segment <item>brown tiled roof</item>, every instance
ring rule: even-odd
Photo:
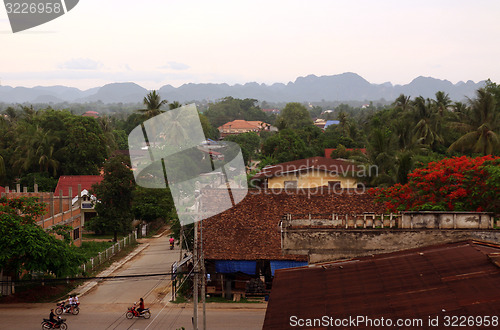
[[[353,171],[357,171],[356,165],[352,162],[336,159],[332,159],[324,157],[312,157],[305,159],[297,160],[264,167],[264,168],[253,177],[255,179],[259,179],[276,176],[286,173],[299,171],[300,172],[307,171],[311,169],[321,170],[331,172],[342,174],[343,173],[349,174]]]
[[[457,243],[445,244],[340,262],[319,264],[312,267],[304,267],[276,271],[263,329],[290,329],[290,316],[294,315],[304,319],[320,318],[326,315],[337,319],[354,318],[364,316],[372,320],[381,318],[393,320],[402,319],[423,319],[423,326],[415,326],[411,329],[434,328],[444,328],[444,316],[473,316],[500,315],[500,268],[492,262],[490,256],[500,253],[500,246],[467,241]],[[357,329],[375,328],[363,324],[330,328]],[[439,317],[439,327],[430,327],[428,323],[429,318]],[[472,326],[467,329],[481,328]]]
[[[236,120],[229,122],[219,127],[219,130],[224,129],[262,129],[263,125],[267,125],[266,123],[259,121],[253,121],[239,120]]]
[[[283,215],[287,213],[348,213],[381,212],[380,206],[374,203],[372,197],[367,194],[356,194],[347,190],[342,194],[330,194],[312,189],[305,189],[289,191],[279,190],[261,190],[255,189],[249,191],[246,197],[238,204],[226,211],[207,219],[203,220],[203,246],[205,259],[228,260],[256,260],[260,259],[277,260],[307,260],[306,256],[282,255],[279,223]],[[209,189],[203,191],[203,205],[209,206],[214,204],[221,190]]]

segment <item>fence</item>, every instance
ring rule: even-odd
[[[134,232],[120,240],[112,246],[108,248],[103,252],[99,252],[98,256],[92,258],[82,265],[81,264],[80,268],[83,272],[91,271],[100,265],[108,260],[113,256],[117,254],[123,248],[136,242],[137,238],[137,234],[138,233]]]

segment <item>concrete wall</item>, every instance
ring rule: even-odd
[[[335,229],[287,229],[282,232],[283,254],[293,254],[308,255],[310,263],[326,261],[385,253],[431,245],[472,239],[491,242],[500,244],[500,230],[468,230],[452,229],[448,230],[430,229],[353,229],[349,230]]]
[[[402,228],[408,228],[412,229],[417,228],[428,228],[435,229],[439,228],[444,229],[490,229],[494,228],[494,218],[492,214],[479,212],[402,212]]]

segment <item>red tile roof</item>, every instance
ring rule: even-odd
[[[269,125],[265,123],[260,121],[253,121],[239,120],[235,120],[230,122],[229,122],[219,127],[219,130],[238,129],[259,130],[263,128],[264,126],[262,125]]]
[[[307,260],[306,256],[291,255],[282,255],[279,223],[284,214],[291,213],[345,213],[382,212],[382,208],[374,202],[372,197],[367,194],[357,194],[347,190],[341,194],[329,194],[316,189],[305,189],[286,191],[280,189],[270,190],[251,189],[241,202],[225,212],[216,215],[203,221],[203,246],[205,258],[219,260],[256,260],[260,259],[275,260]],[[216,203],[217,198],[222,190],[208,189],[202,191],[203,195],[202,204],[208,208]]]
[[[103,179],[103,177],[98,175],[76,175],[72,176],[60,176],[54,195],[59,196],[60,190],[63,190],[63,196],[68,196],[70,186],[72,189],[72,195],[74,195],[70,197],[75,197],[78,193],[78,184],[82,185],[81,186],[81,190],[87,189],[89,192],[93,184],[100,183]]]
[[[263,329],[290,329],[290,317],[294,315],[303,319],[312,319],[330,316],[339,320],[363,316],[372,320],[382,318],[396,322],[397,319],[421,319],[424,325],[411,327],[415,329],[430,328],[427,320],[439,317],[439,326],[433,328],[444,328],[445,316],[473,316],[500,315],[500,268],[492,260],[500,251],[500,246],[470,241],[465,241],[397,252],[344,261],[319,264],[312,267],[304,267],[276,271],[265,319]],[[365,323],[354,326],[348,323],[343,326],[330,328],[355,329],[375,328]],[[479,325],[467,328],[480,328]]]
[[[266,166],[252,178],[257,179],[261,179],[267,177],[279,176],[285,173],[301,171],[307,171],[311,169],[320,170],[341,174],[343,173],[348,174],[353,171],[357,171],[357,166],[352,162],[322,157],[314,157],[310,158],[287,162],[274,165]]]

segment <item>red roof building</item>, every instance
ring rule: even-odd
[[[251,179],[254,180],[265,180],[264,187],[273,188],[315,188],[321,186],[338,185],[342,188],[356,188],[356,182],[355,178],[358,168],[353,162],[338,159],[334,159],[323,157],[313,157],[310,158],[287,162],[274,165],[266,166]]]
[[[458,242],[334,262],[311,265],[304,267],[276,270],[273,287],[266,313],[263,329],[288,329],[294,326],[311,329],[337,328],[342,329],[406,328],[410,329],[442,329],[464,319],[472,322],[466,324],[468,329],[479,329],[487,323],[481,323],[488,318],[488,324],[495,322],[498,326],[500,311],[500,287],[498,283],[500,279],[500,245],[469,241]]]
[[[90,117],[94,118],[98,118],[99,117],[99,113],[95,111],[89,111],[85,112],[82,116]]]
[[[270,125],[264,122],[260,121],[234,120],[223,125],[218,128],[221,138],[222,138],[228,135],[235,134],[240,134],[248,132],[255,132],[257,133],[263,130],[269,129]]]
[[[78,192],[78,185],[82,186],[81,187],[81,191],[85,190],[90,191],[92,187],[92,185],[100,183],[103,179],[103,177],[98,175],[75,175],[71,176],[60,176],[54,195],[59,196],[61,189],[63,196],[68,196],[70,187],[72,191],[72,197],[77,196]]]

